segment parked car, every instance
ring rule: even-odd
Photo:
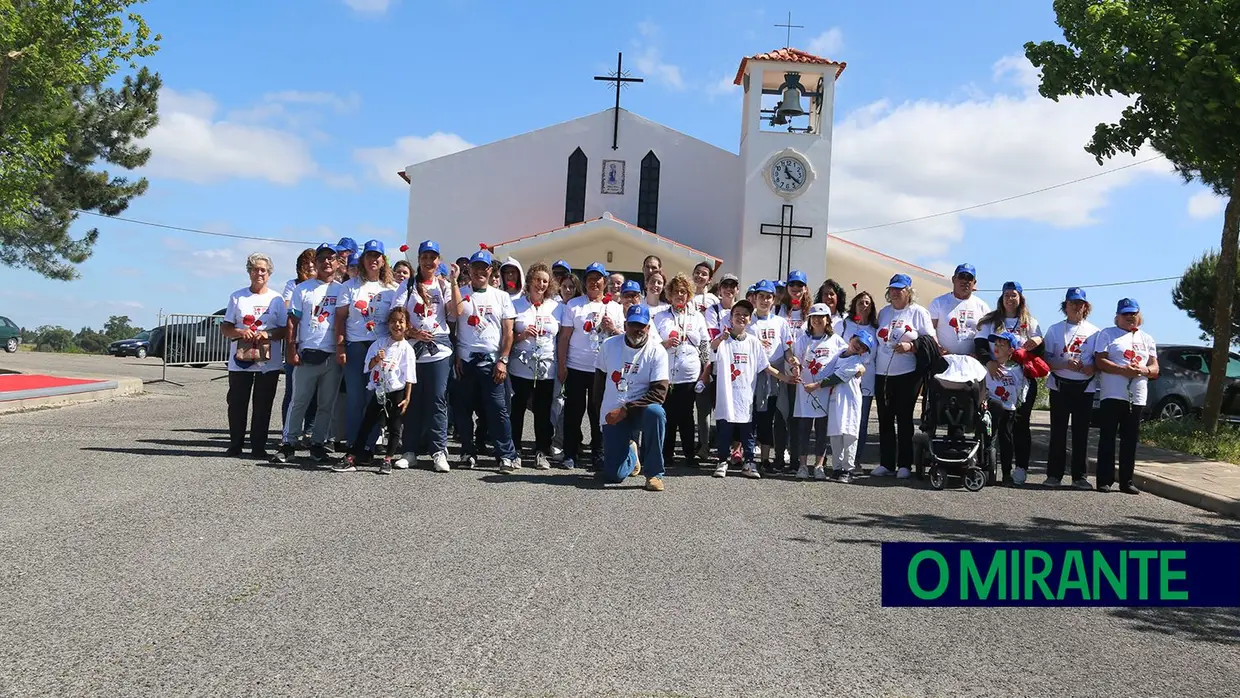
[[[4,350],[8,353],[16,353],[21,342],[20,328],[7,317],[0,316],[0,343],[4,345]]]
[[[221,328],[226,310],[222,308],[210,316],[193,322],[175,322],[157,328],[151,331],[149,354],[162,358],[168,364],[185,364],[197,368],[204,367],[211,363],[227,363],[230,342],[221,335]]]
[[[128,356],[134,356],[140,359],[146,358],[150,351],[151,339],[151,331],[143,331],[134,337],[129,339],[115,341],[108,345],[108,354],[119,357]]]
[[[1210,368],[1211,348],[1191,345],[1166,345],[1158,348],[1160,375],[1157,380],[1150,381],[1145,417],[1149,419],[1167,419],[1176,420],[1199,415],[1203,410]],[[1228,422],[1240,423],[1240,354],[1229,353],[1221,419]],[[1095,396],[1095,411],[1099,405]]]

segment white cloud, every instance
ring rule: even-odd
[[[813,39],[809,44],[806,50],[810,53],[821,57],[832,58],[842,50],[844,46],[842,32],[838,27],[832,27]]]
[[[1114,121],[1127,102],[1104,97],[1051,101],[1036,94],[1036,71],[1023,57],[1002,59],[993,66],[997,89],[961,100],[925,100],[895,104],[882,100],[854,110],[835,125],[833,144],[831,229],[842,230],[924,216],[995,200],[1087,176],[1154,156],[1152,151],[1112,159],[1102,168],[1083,149],[1098,122]],[[1169,166],[1161,160],[1035,195],[962,213],[906,224],[844,234],[848,239],[913,260],[945,257],[952,245],[964,239],[966,218],[1021,219],[1063,229],[1091,224],[1112,193],[1141,176],[1169,176]]]
[[[197,91],[183,93],[164,87],[160,95],[160,123],[143,141],[143,145],[151,148],[152,156],[145,169],[148,174],[206,184],[233,178],[264,180],[283,185],[291,185],[318,174],[318,168],[305,141],[294,133],[268,127],[215,119],[218,106],[210,95]]]
[[[393,145],[384,147],[361,148],[354,150],[354,159],[369,166],[372,176],[382,183],[395,187],[406,187],[405,183],[396,175],[410,165],[472,148],[473,144],[453,133],[435,132],[428,136],[407,136],[397,139]]]
[[[384,14],[394,2],[394,0],[342,0],[345,4],[357,12],[367,14]]]
[[[1188,215],[1194,219],[1202,219],[1213,218],[1223,213],[1226,203],[1224,199],[1209,191],[1202,191],[1190,198],[1187,207]]]
[[[734,84],[735,79],[734,75],[724,75],[709,83],[705,89],[707,96],[712,98],[731,95],[739,97],[742,93],[739,86]]]
[[[660,50],[657,45],[661,29],[651,21],[647,20],[638,23],[638,31],[641,38],[633,42],[639,51],[633,61],[640,76],[673,90],[683,90],[686,85],[679,66],[664,61]]]

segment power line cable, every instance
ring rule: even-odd
[[[317,242],[271,238],[219,232],[171,225],[149,221],[118,216],[112,216],[92,211],[73,209],[75,213],[84,214],[107,219],[140,225],[182,232],[227,238],[302,245],[317,245]]]
[[[1169,277],[1162,277],[1129,281],[1125,281],[1083,285],[1075,284],[1066,284],[1062,286],[1055,286],[1032,288],[1023,289],[1025,293],[1039,291],[1062,291],[1075,285],[1079,285],[1083,288],[1092,289],[1132,285],[1137,285],[1181,280],[1181,276],[1171,276]],[[1002,292],[1002,289],[976,289],[974,293],[981,293]]]

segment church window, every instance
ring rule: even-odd
[[[588,160],[583,151],[578,147],[568,158],[566,193],[565,216],[564,224],[567,225],[583,222],[585,218],[585,212]]]
[[[641,160],[638,206],[637,226],[652,232],[657,232],[658,202],[659,193],[660,161],[652,150]]]

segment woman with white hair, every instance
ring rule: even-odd
[[[1141,329],[1143,319],[1138,302],[1129,297],[1118,301],[1114,325],[1097,333],[1094,342],[1094,363],[1100,373],[1099,442],[1097,454],[1096,489],[1100,492],[1110,492],[1116,477],[1116,436],[1119,440],[1118,461],[1118,484],[1120,492],[1135,495],[1141,493],[1133,481],[1136,451],[1142,414],[1148,398],[1148,382],[1160,376],[1156,342],[1150,335]]]
[[[885,296],[888,303],[878,314],[877,347],[875,359],[875,381],[874,390],[877,403],[880,432],[880,465],[870,474],[879,477],[890,475],[893,470],[900,479],[910,477],[913,462],[912,441],[914,428],[913,417],[920,388],[920,381],[916,372],[915,341],[917,337],[935,334],[930,315],[925,308],[916,303],[916,294],[909,276],[897,273],[890,279]]]
[[[251,283],[230,295],[222,327],[223,336],[230,339],[227,405],[230,445],[226,455],[234,457],[241,455],[245,444],[247,410],[252,398],[252,420],[250,430],[250,446],[253,457],[265,459],[271,414],[280,374],[283,370],[283,339],[286,333],[287,311],[281,293],[268,288],[268,284],[273,268],[271,258],[256,252],[247,258],[246,269]]]

